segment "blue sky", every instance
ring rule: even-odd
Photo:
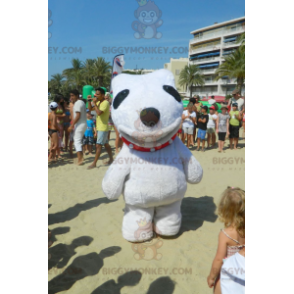
[[[199,28],[211,25],[215,22],[220,22],[239,17],[244,16],[245,12],[245,0],[157,0],[153,0],[162,12],[162,18],[163,24],[157,30],[162,33],[161,39],[135,39],[131,23],[136,20],[134,12],[139,6],[136,0],[117,0],[113,1],[91,0],[49,0],[49,9],[52,13],[50,19],[53,23],[47,30],[52,34],[48,41],[48,76],[50,80],[52,74],[61,73],[66,68],[71,67],[71,58],[78,58],[83,61],[89,58],[103,57],[110,62],[116,54],[103,52],[103,47],[138,47],[168,47],[169,49],[161,54],[138,54],[129,52],[125,54],[125,69],[133,68],[158,69],[163,67],[165,62],[169,62],[169,58],[188,57],[188,53],[171,53],[171,47],[178,47],[180,51],[188,48],[189,40],[193,38],[190,32]]]

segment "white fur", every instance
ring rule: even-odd
[[[154,229],[157,233],[168,236],[177,234],[180,228],[181,222],[180,205],[187,188],[187,182],[194,184],[201,182],[203,172],[202,167],[192,154],[177,137],[174,141],[170,140],[180,127],[183,105],[162,89],[165,84],[175,88],[173,74],[166,70],[160,70],[150,74],[137,76],[121,74],[113,79],[114,102],[117,94],[126,89],[130,90],[129,96],[125,99],[117,109],[112,108],[112,118],[122,136],[134,144],[150,148],[170,141],[169,146],[154,152],[144,152],[131,149],[125,144],[113,163],[106,173],[102,183],[102,188],[106,196],[110,199],[117,199],[122,193],[126,204],[123,225],[123,237],[130,241],[142,241],[151,237],[153,233],[150,223],[154,222]],[[160,120],[157,125],[151,128],[146,127],[142,124],[138,125],[140,111],[148,107],[155,107],[160,113]],[[133,136],[134,132],[143,134],[146,139],[144,143],[140,142]],[[147,139],[149,135],[153,139],[155,134],[156,142]]]

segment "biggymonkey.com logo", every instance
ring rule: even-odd
[[[48,29],[53,23],[54,22],[50,19],[52,15],[52,14],[51,10],[48,9]],[[52,35],[52,33],[50,32],[48,32],[48,39],[50,39]]]
[[[134,36],[137,40],[142,38],[147,39],[153,39],[151,38],[159,39],[162,37],[162,33],[156,30],[163,24],[163,20],[160,19],[162,15],[162,11],[158,7],[153,1],[141,0],[136,0],[140,6],[135,10],[134,15],[138,20],[132,22],[132,29],[135,31]]]

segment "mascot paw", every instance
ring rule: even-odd
[[[163,243],[162,241],[158,241],[156,244],[156,248],[158,248],[162,247]]]
[[[157,40],[158,39],[162,37],[162,33],[160,32],[159,31],[156,35]]]
[[[158,253],[155,257],[156,260],[160,260],[162,258],[162,254]]]
[[[136,260],[140,260],[143,258],[139,255],[141,254],[136,253],[135,255],[134,253],[134,257]]]

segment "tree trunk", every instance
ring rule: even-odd
[[[190,90],[190,98],[192,98],[192,87],[193,85],[191,83]]]
[[[243,85],[244,83],[244,79],[242,78],[237,78],[237,89],[241,95],[242,92]]]

